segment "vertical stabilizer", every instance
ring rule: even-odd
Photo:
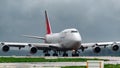
[[[47,15],[47,11],[45,11],[45,15],[46,25],[46,34],[51,34],[52,32],[50,23]]]

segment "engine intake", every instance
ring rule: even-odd
[[[100,53],[101,49],[100,47],[96,47],[92,50],[96,53]]]
[[[32,47],[30,50],[30,53],[33,54],[37,53],[37,48],[36,47]]]
[[[118,45],[114,45],[112,48],[113,51],[118,51],[119,50],[119,46]]]
[[[5,45],[2,47],[2,51],[4,52],[8,52],[10,50],[9,46]]]

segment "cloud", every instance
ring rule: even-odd
[[[21,35],[26,34],[35,35],[44,36],[45,32],[44,15],[44,11],[47,10],[49,16],[53,31],[56,32],[58,32],[64,29],[73,27],[78,29],[80,32],[82,36],[83,40],[83,42],[88,42],[107,41],[113,41],[120,40],[119,38],[120,36],[120,30],[119,32],[120,26],[119,28],[120,22],[120,12],[119,14],[120,8],[120,4],[119,0],[77,0],[73,1],[75,0],[1,0],[0,3],[0,40],[3,41],[12,41],[31,42],[39,42],[39,40],[29,39],[22,37],[21,36]]]

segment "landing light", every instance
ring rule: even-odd
[[[74,52],[76,50],[71,50]]]

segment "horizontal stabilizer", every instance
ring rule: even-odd
[[[41,39],[44,40],[46,39],[43,37],[36,36],[26,35],[22,35],[29,38]]]

